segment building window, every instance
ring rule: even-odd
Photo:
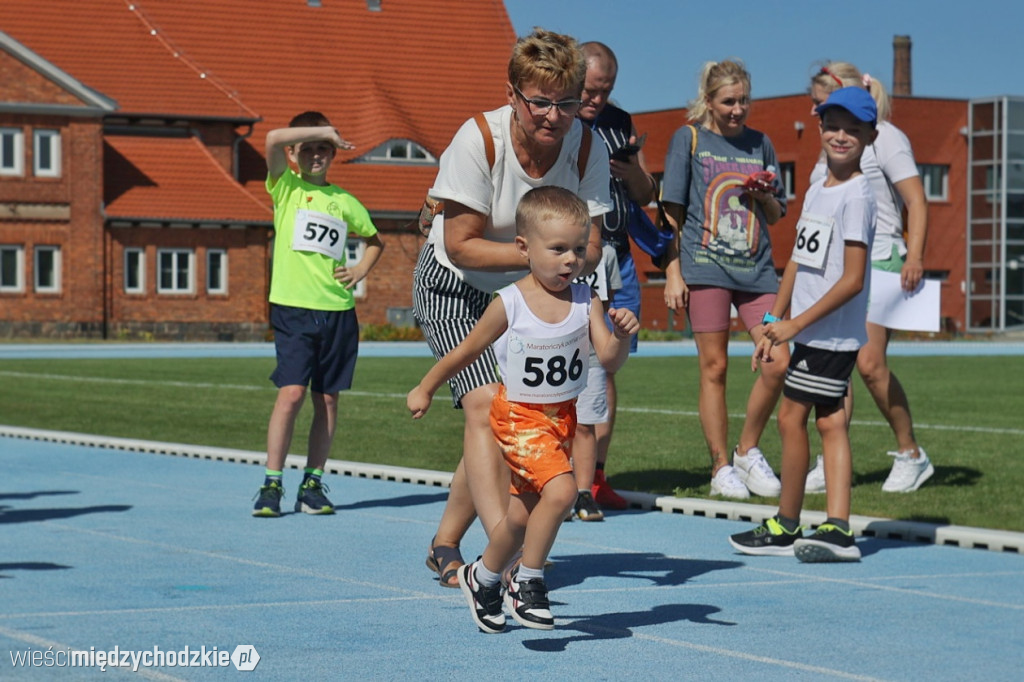
[[[192,293],[194,289],[193,284],[193,267],[194,255],[192,251],[187,249],[169,249],[157,251],[158,272],[158,284],[157,289],[159,293]]]
[[[23,133],[21,129],[15,128],[0,128],[0,175],[9,176],[19,176],[23,174]]]
[[[944,201],[948,200],[948,177],[949,165],[940,165],[922,164],[918,166],[925,193],[927,199],[931,201]]]
[[[145,267],[144,250],[140,248],[126,248],[124,252],[124,291],[127,293],[145,293]]]
[[[795,184],[795,162],[782,162],[780,165],[781,181],[785,191],[785,195],[787,199],[796,199]]]
[[[226,251],[217,249],[213,250],[207,250],[206,269],[206,287],[208,293],[217,294],[227,294],[227,270],[228,264]]]
[[[59,130],[48,130],[43,129],[34,131],[33,140],[33,170],[35,175],[41,177],[59,177],[61,173],[61,138]]]
[[[34,287],[36,292],[43,293],[55,293],[61,291],[61,251],[59,246],[36,246],[34,253]]]
[[[21,292],[24,288],[24,251],[22,246],[16,245],[1,245],[0,250],[0,292]]]
[[[362,239],[356,238],[351,238],[347,240],[346,247],[347,256],[346,261],[346,267],[351,267],[359,263],[362,259],[365,253],[366,245]],[[354,297],[359,298],[365,297],[366,293],[365,278],[356,285],[352,292]]]
[[[437,164],[436,159],[422,146],[410,140],[404,139],[391,139],[382,144],[365,154],[360,160],[364,162],[385,163],[421,164]]]

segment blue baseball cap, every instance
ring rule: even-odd
[[[861,87],[853,86],[838,89],[832,92],[824,103],[817,106],[815,110],[819,117],[823,115],[826,110],[836,107],[843,108],[860,121],[875,125],[877,121],[877,105],[868,91]]]

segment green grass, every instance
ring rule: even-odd
[[[910,394],[918,439],[934,460],[937,474],[915,494],[883,494],[879,487],[890,469],[893,438],[859,380],[854,383],[858,404],[851,433],[854,455],[854,514],[1024,531],[1024,462],[1021,458],[1024,357],[894,357],[890,363]],[[20,360],[0,362],[0,424],[262,451],[275,390],[267,378],[273,368],[273,359]],[[709,462],[697,415],[697,366],[695,358],[632,358],[619,374],[620,412],[608,466],[609,478],[617,488],[701,497],[709,493]],[[461,453],[461,413],[451,409],[447,394],[440,395],[425,420],[413,422],[404,408],[404,395],[433,362],[422,358],[360,358],[354,391],[341,394],[338,434],[332,456],[340,459],[452,471]],[[731,358],[728,391],[731,438],[737,438],[752,377],[745,358]],[[773,421],[762,438],[762,448],[777,471],[781,444]],[[303,453],[310,409],[304,409],[291,452]],[[808,496],[807,509],[824,509],[825,495]]]

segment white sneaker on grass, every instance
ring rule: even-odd
[[[733,499],[749,499],[749,490],[738,477],[733,466],[729,465],[725,465],[719,469],[717,473],[712,477],[710,495],[718,495]]]
[[[781,483],[765,459],[761,450],[756,446],[748,449],[746,455],[740,455],[735,448],[733,452],[733,465],[736,477],[743,483],[750,493],[766,497],[778,497],[781,492]]]
[[[895,459],[889,475],[881,487],[883,492],[911,492],[915,491],[934,474],[934,468],[923,448],[918,445],[917,450],[920,456],[916,458],[912,458],[913,450],[886,453]]]
[[[813,494],[826,492],[825,477],[823,459],[823,455],[818,454],[815,467],[808,472],[805,483],[805,494]]]

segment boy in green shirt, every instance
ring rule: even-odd
[[[305,473],[294,509],[311,514],[332,514],[334,510],[320,479],[335,435],[338,391],[350,389],[357,355],[359,330],[352,290],[369,273],[381,255],[383,245],[365,207],[349,193],[325,179],[337,150],[353,148],[320,112],[306,112],[293,118],[288,127],[271,130],[266,137],[267,189],[274,201],[274,249],[270,295],[271,323],[274,330],[277,366],[271,377],[279,391],[269,423],[266,472],[252,514],[261,517],[280,517],[280,500],[283,495],[282,474],[295,423],[309,386],[315,411],[310,429]],[[365,254],[358,264],[347,265],[346,239],[349,232],[367,240]],[[297,166],[298,174],[289,167],[289,160]]]

